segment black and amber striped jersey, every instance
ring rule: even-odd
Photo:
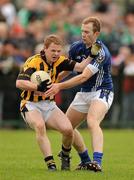
[[[45,55],[42,51],[40,54],[37,54],[27,59],[22,68],[20,71],[20,72],[17,79],[20,80],[30,80],[32,74],[36,71],[42,70],[47,72],[50,76],[52,81],[52,83],[58,82],[58,74],[63,71],[73,71],[74,67],[76,63],[77,62],[68,59],[64,56],[60,56],[58,60],[50,65],[50,64],[47,63]],[[21,96],[22,100],[29,101],[37,102],[41,100],[45,100],[46,99],[44,96],[40,96],[35,93],[37,92],[31,91],[23,90],[21,94]],[[49,98],[50,100],[52,99],[50,98]]]

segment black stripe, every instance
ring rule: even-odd
[[[24,97],[23,97],[25,100],[28,94],[28,91],[25,91],[24,93]]]
[[[34,101],[33,90],[29,98],[29,99],[26,100],[33,102],[34,102]],[[37,102],[42,101],[43,100],[42,96],[38,96],[38,98]],[[25,90],[23,99],[26,99],[27,98],[27,91],[26,92]],[[47,100],[53,101],[55,98],[51,99],[49,98],[51,97],[48,97],[44,99]]]
[[[43,70],[44,72],[44,65],[42,61],[40,64],[40,70]]]
[[[28,68],[24,73],[30,76],[32,75],[30,74],[32,74],[37,70],[34,68]]]
[[[38,96],[38,101],[44,100],[42,98],[42,96]]]
[[[76,62],[71,60],[65,59],[64,61],[59,64],[58,68],[60,72],[65,70],[68,71],[73,71],[74,67],[76,63]]]
[[[44,158],[45,162],[49,161],[50,160],[54,160],[53,156],[46,156],[48,157]]]
[[[28,112],[28,110],[25,105],[24,107],[21,111],[23,114],[25,118],[25,112]]]
[[[19,80],[30,80],[30,76],[27,76],[23,74],[19,74],[18,78],[16,79]]]
[[[70,152],[71,150],[71,148],[68,149],[66,148],[62,145],[62,150],[66,152]]]
[[[34,99],[34,91],[32,91],[29,98],[29,101],[33,101]]]

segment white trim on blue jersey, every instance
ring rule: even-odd
[[[91,64],[88,64],[87,66],[91,71],[94,75],[96,73],[100,70],[98,68]]]
[[[101,86],[102,82],[103,82],[103,78],[104,72],[103,68],[101,68],[98,73],[97,76],[95,85],[92,87],[91,91],[96,91],[97,89],[97,87]]]

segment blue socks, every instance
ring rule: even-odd
[[[83,163],[91,162],[91,160],[88,154],[88,150],[83,151],[85,152],[79,153],[79,157],[80,157],[82,163]]]
[[[102,161],[103,153],[98,152],[94,152],[93,155],[93,161],[95,161],[101,166]]]
[[[91,161],[91,160],[88,154],[88,150],[83,151],[85,152],[79,153],[79,157],[80,157],[82,163],[92,162]],[[93,155],[93,161],[95,161],[101,166],[102,161],[103,153],[98,152],[94,152]]]

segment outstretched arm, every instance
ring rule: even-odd
[[[58,76],[58,82],[62,81],[63,79],[69,76],[70,72],[71,71],[62,71]]]
[[[93,58],[92,58],[89,56],[80,63],[77,62],[74,67],[74,71],[81,72],[83,71],[86,66],[90,63]]]
[[[49,87],[50,89],[45,92],[45,95],[48,97],[52,95],[53,95],[57,94],[60,90],[65,89],[71,88],[80,84],[81,84],[89,79],[93,74],[93,72],[87,67],[86,67],[83,72],[83,73],[72,78],[68,80],[61,83],[57,83],[53,84],[50,86]]]

